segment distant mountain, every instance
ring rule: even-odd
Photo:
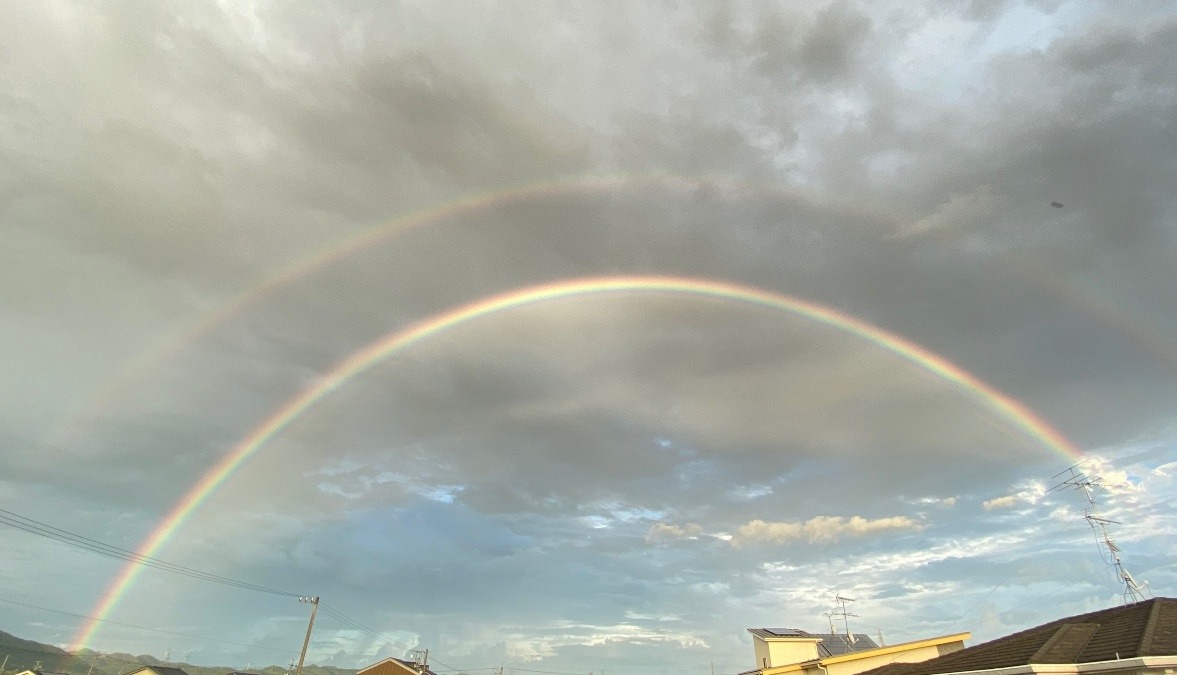
[[[7,655],[8,661],[0,675],[9,675],[34,668],[39,661],[41,670],[80,675],[122,675],[145,665],[164,665],[181,668],[191,675],[225,675],[230,672],[243,670],[238,666],[210,667],[192,665],[180,662],[165,662],[151,655],[134,655],[122,653],[103,654],[87,649],[72,654],[54,646],[23,639],[0,630],[0,663]],[[311,665],[303,666],[303,675],[354,675],[356,670]],[[285,675],[287,668],[277,665],[248,671],[260,675]]]

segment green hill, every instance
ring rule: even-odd
[[[122,653],[100,654],[89,649],[72,654],[54,646],[22,639],[0,630],[0,663],[7,656],[8,660],[1,675],[9,675],[33,668],[39,663],[40,670],[79,675],[122,675],[145,665],[164,665],[181,668],[190,675],[225,675],[230,672],[240,670],[239,666],[210,667],[192,665],[180,662],[165,662],[151,655],[134,655]],[[311,665],[303,667],[303,675],[354,675],[356,670]],[[288,668],[275,665],[249,671],[261,675],[284,675]]]

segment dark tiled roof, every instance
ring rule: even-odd
[[[846,635],[835,633],[828,634],[816,634],[812,636],[821,638],[822,642],[818,645],[819,653],[822,658],[878,648],[879,646],[866,634],[854,634],[853,643]]]
[[[812,635],[803,630],[791,628],[749,628],[748,631],[754,635],[764,638],[813,638],[818,636]]]
[[[923,662],[911,664],[893,664],[869,671],[861,675],[930,675],[1025,665],[1033,663],[1086,663],[1147,656],[1177,655],[1177,598],[1155,598],[1141,602],[1062,619]]]
[[[820,639],[818,646],[819,657],[824,658],[854,652],[878,648],[879,646],[866,634],[854,634],[854,640],[850,641],[845,635],[836,633],[809,633],[800,629],[788,628],[748,628],[749,632],[761,638],[801,638]]]

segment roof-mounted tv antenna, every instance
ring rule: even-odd
[[[1104,561],[1115,570],[1118,578],[1124,585],[1122,594],[1125,605],[1145,600],[1145,591],[1124,566],[1120,556],[1121,550],[1115,543],[1108,531],[1108,525],[1122,523],[1099,516],[1095,498],[1095,489],[1103,487],[1102,479],[1098,476],[1090,475],[1080,470],[1084,460],[1055,475],[1054,479],[1064,478],[1053,486],[1050,491],[1072,488],[1081,493],[1087,503],[1084,513],[1084,517],[1095,535],[1099,546],[1107,549],[1111,558]]]
[[[832,616],[840,616],[842,619],[848,642],[853,645],[856,641],[856,638],[850,630],[848,624],[848,617],[858,617],[858,615],[847,612],[846,604],[849,602],[855,602],[853,598],[844,597],[837,593],[835,601],[841,605],[839,609],[834,610],[830,613],[831,619],[831,627],[833,627]]]

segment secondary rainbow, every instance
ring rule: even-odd
[[[781,188],[760,188],[713,178],[694,178],[670,174],[652,173],[631,175],[589,175],[504,187],[464,196],[454,200],[416,210],[362,231],[318,251],[290,263],[192,324],[172,331],[156,345],[123,366],[117,376],[86,399],[74,414],[50,433],[47,440],[52,444],[64,443],[75,437],[86,421],[100,418],[104,408],[166,359],[174,356],[183,348],[279,291],[349,257],[419,228],[493,208],[540,198],[553,196],[629,192],[655,187],[667,189],[690,190],[708,186],[737,190],[752,190],[788,194],[789,190]]]
[[[186,520],[218,488],[258,450],[326,396],[386,358],[429,337],[481,317],[539,302],[601,294],[667,294],[719,299],[756,305],[795,314],[862,338],[961,388],[1013,425],[1046,447],[1071,460],[1081,457],[1081,451],[1021,402],[991,387],[951,361],[900,336],[832,308],[768,290],[721,281],[669,276],[609,276],[556,281],[493,295],[435,315],[387,335],[342,360],[307,389],[292,398],[244,437],[188,491],[136,550],[138,556],[154,556]],[[143,567],[129,562],[118,574],[68,648],[76,650],[86,646],[102,621],[107,617],[139,575]]]

